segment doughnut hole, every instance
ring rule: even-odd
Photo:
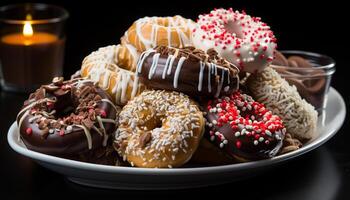
[[[238,24],[238,23],[231,20],[229,21],[227,22],[229,23],[224,24],[224,29],[226,29],[229,33],[234,34],[235,34],[237,38],[238,36],[238,38],[243,39],[244,36],[242,30],[241,25]]]

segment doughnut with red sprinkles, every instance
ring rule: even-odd
[[[286,130],[280,117],[272,114],[272,112],[265,108],[264,105],[255,101],[248,95],[238,92],[234,92],[231,96],[227,96],[209,101],[206,107],[206,125],[208,129],[206,133],[207,138],[235,158],[239,159],[240,161],[255,160],[274,157],[278,153],[282,145]]]
[[[273,59],[273,53],[277,45],[276,44],[277,40],[267,24],[261,21],[260,17],[252,17],[244,12],[233,11],[232,8],[226,10],[226,9],[221,8],[219,9],[215,9],[208,14],[199,15],[197,22],[197,26],[192,31],[193,42],[195,47],[206,51],[208,49],[213,48],[219,52],[220,56],[224,58],[239,67],[244,71],[252,73],[263,70]]]

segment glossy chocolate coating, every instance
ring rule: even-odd
[[[203,106],[206,113],[206,120],[207,118],[205,137],[227,153],[240,161],[256,160],[270,158],[276,155],[282,147],[285,129],[280,118],[274,115],[261,104],[254,101],[250,96],[236,92],[229,97],[224,97],[212,100]],[[222,117],[227,118],[222,121]],[[241,100],[245,98],[245,102]]]
[[[175,58],[171,66],[170,74],[168,73],[169,65],[167,67],[167,60],[169,63],[169,55],[155,52],[150,52],[141,64],[141,68],[137,71],[141,82],[152,88],[159,89],[171,90],[185,93],[193,97],[196,96],[216,97],[225,94],[229,94],[238,89],[238,72],[216,64],[213,65],[208,62],[203,62],[198,59],[193,59],[190,57],[184,58],[182,65],[179,57]],[[201,63],[205,63],[205,65],[202,64],[203,69],[201,74]],[[177,69],[179,71],[177,79],[176,73]],[[156,58],[155,54],[159,54],[159,58]],[[177,86],[173,83],[177,81]],[[151,67],[156,63],[156,66]],[[163,72],[166,72],[164,77]]]
[[[40,129],[39,128],[37,123],[30,123],[29,121],[34,115],[30,114],[25,117],[21,126],[20,133],[22,139],[27,148],[42,153],[64,157],[67,157],[84,153],[89,151],[87,137],[83,129],[78,127],[73,126],[72,132],[66,134],[62,136],[57,131],[44,137],[44,130]],[[78,106],[77,97],[73,96],[71,90],[64,93],[62,89],[58,89],[60,94],[56,94],[49,92],[46,93],[46,97],[51,97],[55,96],[57,99],[53,109],[57,110],[56,118],[58,116],[62,118],[69,115],[72,112],[63,113],[62,111],[69,106],[75,107]],[[106,118],[115,119],[117,112],[110,104],[104,101],[99,101],[96,107],[106,111]],[[90,129],[90,132],[92,140],[92,150],[102,147],[103,137],[93,129]],[[102,122],[107,134],[111,134],[115,129],[115,124]],[[101,88],[96,88],[97,94],[100,95],[102,99],[111,99]],[[26,132],[27,128],[32,128],[32,134],[28,135]],[[93,85],[91,82],[83,83],[84,84]],[[19,120],[23,114],[22,114],[18,116]],[[95,122],[96,127],[100,126]]]
[[[214,130],[219,132],[223,134],[228,141],[228,144],[224,146],[225,152],[229,154],[233,157],[240,160],[240,161],[257,160],[263,159],[270,158],[276,155],[283,144],[283,140],[272,139],[268,145],[264,143],[260,143],[257,145],[253,145],[253,137],[245,137],[239,139],[239,140],[242,144],[241,148],[237,148],[235,145],[238,139],[234,134],[236,131],[235,129],[234,131],[228,123],[220,127],[218,126],[214,126]],[[210,121],[218,119],[218,115],[214,113],[208,113],[206,118]],[[210,140],[210,136],[207,128],[204,136]],[[220,145],[220,141],[215,139],[214,143],[218,146]],[[281,133],[277,134],[282,138],[284,137]]]

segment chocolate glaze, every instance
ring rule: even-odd
[[[152,88],[178,91],[185,93],[191,96],[202,96],[211,97],[218,96],[221,94],[229,94],[238,89],[238,74],[239,70],[234,66],[232,64],[226,63],[222,59],[217,57],[217,53],[210,50],[211,52],[204,53],[203,51],[188,47],[184,49],[174,49],[176,48],[166,49],[170,47],[159,47],[157,49],[146,52],[140,57],[138,69],[138,75],[141,82]],[[171,66],[166,62],[171,63],[171,55],[173,55],[177,54]],[[167,74],[169,67],[171,67],[170,73]],[[176,76],[178,70],[178,78]],[[173,82],[177,81],[177,85]],[[163,72],[166,72],[164,77]],[[200,52],[197,55],[196,52]]]
[[[29,113],[24,119],[20,129],[20,134],[23,141],[27,148],[39,152],[47,154],[56,155],[62,157],[68,157],[88,152],[90,150],[94,150],[102,147],[104,137],[99,134],[98,132],[93,129],[89,129],[92,140],[92,148],[88,149],[88,144],[87,137],[83,129],[75,126],[71,123],[72,127],[72,131],[61,136],[58,130],[56,130],[52,133],[48,133],[48,129],[40,129],[37,122],[33,122],[31,123],[29,119],[34,117],[35,113]],[[55,114],[51,116],[56,120],[59,118],[64,120],[64,118],[70,116],[70,114],[76,112],[76,108],[80,105],[79,98],[72,91],[78,87],[72,86],[75,82],[74,81],[68,81],[63,83],[57,89],[50,91],[50,88],[57,88],[54,84],[47,85],[43,86],[30,96],[30,97],[24,104],[24,108],[31,102],[37,101],[45,98],[58,99],[49,110],[56,110]],[[94,109],[95,111],[102,110],[107,114],[102,118],[116,120],[117,110],[109,103],[105,101],[98,101]],[[103,99],[111,100],[107,93],[99,87],[94,86],[92,82],[82,82],[81,85],[94,87],[96,92],[94,95],[99,96]],[[111,134],[115,129],[115,123],[103,122],[107,135]],[[25,112],[22,112],[16,119],[19,126],[19,121]],[[39,91],[44,89],[45,93],[44,95],[38,95]],[[26,130],[31,127],[32,133],[27,135]],[[37,110],[46,109],[40,106],[34,106]],[[97,121],[94,121],[95,126],[99,127]],[[68,85],[69,88],[61,89]]]
[[[219,122],[219,112],[211,112],[208,110],[208,106],[205,106],[206,117],[207,121],[207,125],[206,131],[204,136],[210,141],[212,141],[215,145],[219,147],[222,142],[217,136],[214,140],[211,139],[212,135],[208,132],[218,132],[223,135],[228,142],[224,146],[220,147],[227,153],[240,161],[256,160],[270,158],[276,155],[281,148],[283,143],[284,133],[285,129],[281,128],[277,129],[278,131],[271,132],[271,136],[259,134],[264,137],[264,139],[269,141],[268,145],[264,142],[259,142],[256,146],[253,141],[258,139],[253,136],[241,135],[239,137],[235,136],[236,131],[241,132],[240,128],[232,128],[230,120],[222,125],[218,125],[212,124],[212,127],[208,127],[208,123],[213,123],[211,122],[215,121]],[[254,109],[248,110],[243,111],[240,107],[236,105],[240,113],[239,115],[245,119],[250,119],[249,116],[253,115],[256,117],[255,121],[260,121],[264,120],[255,113],[260,111]],[[206,105],[210,105],[214,108],[217,102],[218,103],[217,99],[210,102]],[[241,144],[239,148],[237,146],[237,141]],[[247,95],[249,99],[252,98]],[[228,108],[231,109],[237,109],[235,108]],[[232,99],[233,96],[229,97]],[[260,109],[261,107],[257,108]]]

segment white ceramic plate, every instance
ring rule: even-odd
[[[93,164],[70,160],[56,157],[32,151],[27,149],[22,142],[17,140],[19,132],[16,123],[13,123],[8,132],[8,141],[11,147],[19,153],[33,159],[43,166],[47,168],[62,174],[72,181],[80,184],[97,187],[108,188],[131,189],[170,189],[206,186],[235,181],[255,174],[272,166],[295,157],[299,156],[320,146],[332,137],[339,130],[345,119],[346,109],[344,102],[341,96],[335,89],[331,88],[329,92],[328,99],[327,108],[320,118],[318,124],[318,136],[306,144],[300,149],[271,159],[235,164],[219,166],[169,169],[152,169],[125,167],[118,167]]]

